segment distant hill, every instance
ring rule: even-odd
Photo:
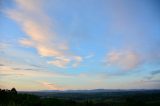
[[[122,89],[94,89],[90,90],[49,90],[33,91],[19,91],[19,93],[26,94],[31,94],[36,95],[42,97],[49,97],[64,98],[71,98],[73,97],[74,99],[75,94],[77,98],[79,96],[80,98],[84,96],[88,97],[87,96],[89,95],[90,96],[96,95],[96,98],[98,94],[98,97],[102,97],[100,96],[102,95],[106,97],[111,96],[123,95],[127,95],[130,94],[128,95],[139,94],[139,93],[142,94],[140,93],[147,94],[156,93],[160,93],[160,90],[156,89],[148,89],[150,90],[142,89],[130,89],[126,90]]]
[[[33,91],[18,91],[21,93],[26,92],[24,93],[35,92],[51,92],[55,93],[53,92],[62,93],[91,93],[106,92],[127,92],[131,91],[129,92],[136,91],[141,91],[139,92],[146,91],[160,91],[160,89],[92,89],[90,90],[47,90]]]

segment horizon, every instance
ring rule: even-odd
[[[157,0],[83,0],[0,0],[0,89],[8,89],[15,87],[19,91],[29,91],[52,90],[84,90],[88,89],[92,90],[97,89],[141,89],[146,89],[150,90],[155,89],[160,90],[160,47],[159,49],[160,41],[160,2]]]
[[[74,91],[80,92],[78,91],[83,92],[83,91],[86,92],[84,91],[90,92],[91,91],[92,92],[94,90],[99,90],[99,91],[96,91],[94,92],[100,92],[100,91],[101,90],[105,90],[107,91],[103,91],[106,92],[108,91],[106,90],[112,90],[108,92],[120,91],[152,91],[157,90],[155,91],[160,91],[160,89],[159,88],[153,89],[149,89],[145,88],[145,89],[71,89],[59,90],[24,90],[26,91],[19,90],[21,91],[16,90],[19,92],[76,92]]]

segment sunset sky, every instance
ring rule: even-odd
[[[4,88],[9,89],[14,87],[18,90],[56,90],[79,89],[100,89],[98,88],[107,89],[160,89],[160,0],[0,0],[0,88]]]

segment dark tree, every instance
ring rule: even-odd
[[[12,88],[11,91],[13,94],[17,94],[17,92],[15,88]]]

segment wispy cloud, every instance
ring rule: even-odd
[[[46,88],[50,90],[63,90],[63,88],[55,84],[46,82],[45,81],[40,83],[40,84]]]
[[[35,77],[48,76],[49,77],[50,75],[50,77],[54,76],[54,74],[49,72],[38,71],[32,70],[27,70],[19,68],[14,68],[14,69],[9,66],[4,66],[6,67],[2,67],[0,70],[1,76],[2,74],[5,75],[23,75],[23,77]]]
[[[0,64],[0,66],[4,66],[4,64]]]
[[[0,40],[0,52],[2,52],[7,48],[11,46],[10,43],[5,41],[5,42]]]
[[[160,70],[155,70],[151,72],[150,75],[145,77],[145,79],[150,80],[152,80],[155,76],[160,74]]]
[[[156,71],[152,71],[151,74],[151,75],[155,75],[160,74],[160,70],[154,70]]]
[[[35,71],[39,71],[41,69],[29,68],[11,68],[14,70],[28,70]]]
[[[4,76],[15,76],[19,75],[17,76],[23,76],[20,78],[24,79],[22,78],[28,78],[26,79],[33,78],[37,78],[44,77],[48,78],[49,77],[54,78],[52,77],[57,78],[69,78],[73,77],[73,76],[65,74],[58,73],[52,72],[49,71],[41,68],[35,68],[34,66],[34,68],[31,66],[25,65],[27,66],[22,65],[22,67],[19,63],[18,65],[16,64],[11,65],[5,64],[4,63],[2,67],[0,67],[0,77],[1,75]]]
[[[85,56],[85,59],[89,59],[94,57],[95,55],[94,54],[90,54],[90,55]]]
[[[19,42],[23,45],[27,46],[28,47],[32,47],[33,43],[33,42],[27,39],[21,39]]]
[[[138,54],[132,51],[124,51],[120,52],[116,51],[114,51],[107,54],[107,56],[106,61],[107,65],[113,65],[117,66],[123,70],[129,70],[135,68],[140,62],[141,61]]]
[[[53,58],[53,60],[48,62],[50,64],[52,64],[58,67],[65,67],[70,64],[73,64],[70,66],[76,66],[83,60],[78,58],[83,58],[75,55],[69,51],[69,48],[68,43],[58,36],[58,34],[54,31],[54,27],[56,27],[56,25],[54,25],[53,21],[51,21],[49,16],[46,13],[43,7],[43,1],[39,0],[29,0],[25,1],[19,0],[15,0],[16,4],[17,7],[13,8],[15,9],[8,9],[6,12],[7,15],[14,20],[21,26],[23,30],[28,36],[29,37],[23,38],[20,41],[21,44],[26,46],[35,48],[39,54],[40,55],[44,57],[49,57]]]
[[[160,83],[160,80],[144,80],[144,82],[151,82],[156,83]]]
[[[23,76],[25,74],[0,74],[1,78],[3,76]]]

